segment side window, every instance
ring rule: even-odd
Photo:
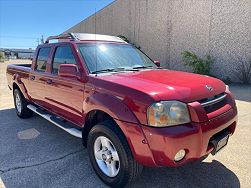
[[[49,47],[45,47],[47,48],[40,48],[38,54],[35,66],[35,70],[42,71],[40,72],[45,72],[46,68],[47,60],[48,62],[49,53],[51,48]]]
[[[52,66],[52,73],[57,74],[60,66],[62,64],[77,64],[74,57],[73,53],[70,46],[60,46],[56,48],[56,50],[53,61]]]

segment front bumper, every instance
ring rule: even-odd
[[[237,110],[232,108],[226,112],[203,123],[190,123],[171,127],[159,128],[155,128],[146,126],[142,126],[143,131],[147,140],[147,142],[152,153],[153,159],[156,165],[149,165],[152,166],[179,166],[191,161],[197,160],[206,155],[212,152],[213,147],[210,143],[210,138],[216,134],[224,130],[229,131],[230,135],[234,133],[236,125],[237,119]],[[186,152],[186,156],[181,161],[177,162],[174,161],[174,157],[179,150],[184,149]]]

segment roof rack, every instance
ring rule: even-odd
[[[53,36],[51,36],[46,39],[45,43],[49,43],[50,40],[61,39],[67,39],[78,40],[74,35],[73,33],[64,33],[59,35]]]
[[[46,39],[45,43],[49,43],[50,40],[61,39],[66,39],[76,41],[109,41],[113,42],[128,43],[126,42],[120,38],[115,36],[104,35],[98,34],[78,33],[64,33],[59,35],[53,36],[51,36]]]

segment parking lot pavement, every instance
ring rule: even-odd
[[[95,174],[91,167],[87,153],[87,149],[83,148],[81,140],[72,136],[45,120],[38,116],[23,120],[18,118],[13,107],[12,96],[6,85],[5,71],[6,63],[0,63],[0,162],[0,188],[5,187],[9,188],[26,187],[47,187],[106,187]],[[251,154],[251,87],[243,86],[229,86],[236,98],[239,114],[239,120],[236,132],[230,139],[227,147],[221,152],[215,156],[210,156],[202,162],[194,162],[178,168],[144,168],[142,175],[131,187],[233,187],[251,187],[251,162],[250,158]]]

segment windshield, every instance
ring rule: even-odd
[[[78,44],[79,49],[82,56],[91,74],[92,73],[97,73],[117,71],[135,71],[140,69],[153,68],[157,68],[157,66],[143,53],[139,50],[133,46],[128,44],[116,44],[106,43],[108,44],[100,43],[95,43],[93,44]]]

